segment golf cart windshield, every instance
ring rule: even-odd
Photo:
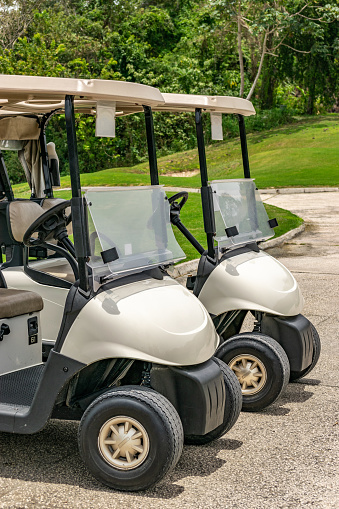
[[[216,239],[218,243],[218,247],[230,247],[263,240],[274,236],[274,231],[269,224],[269,219],[253,180],[249,179],[241,179],[237,180],[223,180],[213,181],[210,183],[213,194],[213,199],[216,227]]]
[[[141,269],[150,268],[165,264],[171,264],[183,259],[185,255],[174,236],[170,222],[170,210],[168,200],[161,186],[150,186],[148,187],[126,188],[118,188],[106,190],[89,189],[86,194],[89,214],[89,227],[91,254],[90,263],[94,276],[100,277],[111,274],[116,275],[132,272],[136,272]]]

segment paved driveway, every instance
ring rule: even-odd
[[[134,494],[112,492],[93,480],[82,464],[77,451],[77,427],[75,423],[53,421],[41,432],[34,436],[12,436],[4,433],[0,434],[0,508],[59,508],[104,509],[121,507],[134,508],[230,508],[234,509],[315,508],[339,508],[339,479],[338,435],[339,427],[338,405],[339,301],[339,192],[313,194],[264,196],[268,202],[295,211],[307,220],[305,233],[281,248],[270,251],[278,257],[294,272],[306,299],[305,313],[318,328],[323,344],[321,359],[312,373],[302,382],[291,384],[282,398],[267,410],[256,414],[242,413],[234,428],[223,438],[205,447],[187,446],[174,472],[155,488],[146,493]]]

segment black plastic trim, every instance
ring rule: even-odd
[[[105,264],[116,260],[120,257],[119,256],[116,247],[113,247],[111,248],[101,252],[101,257],[103,261]]]
[[[162,280],[164,276],[164,272],[158,267],[154,267],[156,268],[146,270],[144,271],[122,277],[117,279],[111,280],[104,284],[98,289],[97,294],[111,289],[140,281],[146,280],[151,278],[153,279]]]
[[[198,297],[204,285],[212,271],[216,268],[217,265],[214,260],[211,260],[208,255],[206,250],[202,255],[199,261],[196,278],[194,282],[194,286],[193,291],[194,295]]]
[[[301,371],[307,368],[312,363],[313,347],[313,341],[311,324],[307,318],[300,314],[295,316],[284,317],[280,317],[264,314],[261,321],[261,332],[270,336],[276,340],[281,345],[285,351],[289,360],[291,371]]]
[[[92,294],[88,295],[84,295],[84,294],[79,287],[79,281],[77,281],[71,288],[68,293],[65,304],[63,317],[61,325],[54,349],[56,352],[60,352],[66,337],[72,325],[82,309],[91,299],[94,295]]]
[[[213,430],[222,424],[224,418],[225,400],[225,389],[223,377],[219,366],[210,359],[202,364],[184,367],[153,365],[150,376],[151,380],[151,387],[163,395],[171,402],[178,412],[183,425],[185,434],[203,435]]]
[[[268,222],[269,226],[272,228],[274,228],[278,226],[278,222],[276,218],[271,218],[273,219],[269,219]]]
[[[239,233],[237,226],[233,226],[225,229],[225,230],[227,237],[234,237],[240,234]]]

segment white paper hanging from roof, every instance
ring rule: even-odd
[[[116,102],[114,101],[97,101],[96,106],[96,128],[95,135],[98,137],[115,137],[115,124]]]
[[[210,114],[211,118],[211,134],[212,140],[223,140],[222,118],[222,113],[211,112]]]

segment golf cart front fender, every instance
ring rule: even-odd
[[[247,251],[237,255],[226,258],[213,270],[207,279],[199,295],[199,299],[204,305],[210,314],[216,315],[233,310],[252,310],[282,316],[294,316],[300,313],[304,305],[304,300],[296,280],[286,267],[277,260],[264,252]]]
[[[61,353],[86,364],[107,358],[131,358],[159,364],[183,366],[198,364],[204,362],[212,357],[219,343],[219,339],[208,313],[198,299],[182,286],[168,277],[162,281],[150,280],[140,281],[101,292],[87,303],[81,311],[70,329],[61,348]]]

